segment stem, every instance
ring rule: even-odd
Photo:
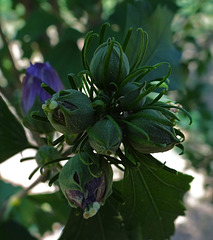
[[[29,157],[23,158],[19,161],[22,162],[27,161],[35,159],[35,155],[34,157]]]
[[[30,148],[39,149],[39,147],[41,147],[45,145],[46,145],[46,144],[45,140],[40,137],[39,133],[35,132],[31,130],[30,133],[31,131],[32,136],[36,142],[38,146],[37,148],[32,146],[30,146]]]
[[[57,163],[61,161],[68,160],[71,158],[69,157],[64,157],[60,158],[50,161],[46,163],[41,166],[40,171],[41,175],[43,175],[43,171],[44,167],[50,164]]]
[[[53,142],[52,143],[53,146],[57,145],[59,143],[63,142],[65,138],[65,137],[66,136],[62,135]]]
[[[124,162],[122,163],[125,167],[125,164],[129,166],[130,167],[137,167],[137,164],[132,163],[122,152],[120,148],[116,151],[116,152],[118,156],[121,160],[122,161]]]

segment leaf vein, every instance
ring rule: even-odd
[[[145,180],[141,172],[141,171],[138,170],[139,175],[143,184],[148,195],[150,199],[156,213],[159,223],[161,227],[162,228],[160,228],[162,232],[162,236],[165,236],[164,229],[162,222],[162,221],[159,211],[155,202],[149,189],[148,185],[147,185]]]

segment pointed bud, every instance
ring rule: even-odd
[[[129,121],[132,124],[127,127],[126,132],[126,137],[127,141],[131,144],[133,148],[139,152],[144,153],[154,153],[167,151],[173,148],[177,144],[181,142],[176,136],[173,126],[172,122],[171,122],[160,112],[155,110],[147,109],[146,110],[142,110],[137,113],[133,119]]]
[[[119,85],[124,78],[128,75],[130,69],[128,59],[126,55],[123,51],[121,47],[117,42],[109,40],[98,47],[95,52],[91,61],[90,66],[90,70],[94,78],[94,83],[101,89],[108,89],[112,87],[111,83],[114,83],[119,86]]]
[[[108,119],[102,119],[94,124],[93,126],[87,129],[88,134],[89,138],[89,142],[91,146],[98,154],[109,155],[115,153],[119,147],[121,143],[122,137],[122,133],[120,127],[115,123]]]
[[[51,146],[46,145],[42,147],[37,151],[36,157],[36,161],[38,165],[39,167],[40,165],[40,167],[49,162],[60,158],[60,155],[56,148],[55,148]],[[54,164],[50,164],[45,167],[45,168],[49,170],[54,166]]]

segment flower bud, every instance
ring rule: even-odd
[[[57,91],[63,89],[63,86],[59,77],[55,70],[51,67],[49,63],[36,63],[33,65],[32,63],[26,71],[26,74],[23,80],[22,99],[22,106],[24,114],[25,114],[23,118],[23,123],[25,126],[33,131],[40,133],[47,133],[55,131],[49,122],[40,121],[32,117],[30,113],[34,112],[41,117],[45,118],[45,115],[41,108],[42,104],[47,99],[51,98],[51,95],[46,92],[41,86],[42,82],[48,84],[53,90]]]
[[[121,48],[117,42],[111,41],[107,41],[101,45],[97,48],[90,63],[90,71],[92,74],[94,78],[94,83],[101,89],[109,89],[111,83],[114,83],[119,86],[119,85],[124,78],[128,75],[130,67],[129,64],[128,59],[126,55]]]
[[[36,157],[36,161],[38,165],[38,166],[42,166],[47,163],[53,160],[59,159],[60,157],[60,155],[56,148],[55,148],[51,146],[46,145],[42,147],[37,151]],[[45,167],[45,168],[49,170],[54,166],[54,164],[50,164]]]
[[[80,153],[71,158],[64,166],[60,173],[59,178],[59,183],[62,191],[69,203],[71,207],[78,207],[82,208],[84,212],[83,215],[85,219],[86,219],[95,215],[99,209],[101,205],[105,202],[106,198],[109,197],[112,191],[112,180],[113,175],[111,167],[106,161],[102,161],[100,167],[94,164],[88,164],[92,162],[88,154],[84,153]],[[100,157],[96,154],[94,154],[93,161],[98,159]],[[98,177],[93,177],[95,173]],[[90,175],[92,171],[93,175]]]
[[[121,143],[122,138],[122,134],[121,130],[117,124],[108,119],[102,119],[94,124],[93,126],[87,129],[88,134],[89,138],[89,142],[91,146],[98,154],[109,155],[115,153],[119,147]]]
[[[143,105],[146,99],[145,97],[141,99],[141,100],[135,107],[130,109],[129,106],[140,94],[142,92],[141,85],[142,84],[134,82],[132,83],[127,83],[121,90],[119,96],[120,94],[119,104],[122,110],[139,110]]]
[[[47,100],[42,106],[43,109],[48,119],[52,125],[56,130],[65,134],[76,134],[84,131],[87,127],[93,123],[93,119],[94,111],[91,105],[91,101],[86,95],[79,91],[72,89],[68,90],[63,90],[58,92],[53,95],[51,99]]]
[[[27,68],[26,73],[26,74],[23,80],[22,99],[22,106],[25,113],[27,113],[31,109],[35,102],[37,96],[42,103],[43,103],[52,96],[46,92],[41,86],[42,83],[45,83],[52,88],[56,92],[63,89],[63,86],[61,81],[56,71],[52,68],[48,62],[44,63],[39,63],[31,64],[29,68]]]
[[[146,110],[142,110],[138,112],[134,119],[128,121],[133,125],[129,125],[126,130],[126,136],[127,140],[136,151],[143,153],[154,153],[167,151],[173,148],[177,144],[181,142],[176,136],[174,129],[171,125],[172,123],[160,112],[155,110],[147,109]]]

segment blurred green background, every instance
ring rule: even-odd
[[[67,74],[72,72],[77,74],[82,68],[80,51],[82,47],[85,34],[91,30],[98,31],[101,25],[106,21],[111,23],[112,33],[118,40],[122,39],[126,27],[132,24],[130,14],[135,12],[130,6],[135,1],[120,0],[116,1],[112,0],[36,0],[32,1],[26,0],[0,0],[0,91],[15,107],[18,113],[20,109],[21,83],[23,75],[30,62],[47,61],[56,69],[65,86],[69,87],[67,81]],[[162,28],[172,30],[168,33],[162,30],[162,42],[167,41],[171,34],[173,45],[169,47],[161,45],[158,46],[162,59],[168,60],[168,56],[173,50],[178,61],[180,56],[180,62],[175,63],[174,74],[172,78],[170,97],[182,105],[189,111],[193,119],[193,123],[189,128],[187,119],[181,121],[180,128],[184,130],[186,137],[184,156],[187,160],[189,168],[193,167],[205,175],[205,186],[207,199],[202,199],[213,204],[213,73],[213,0],[152,0],[150,1],[142,1],[147,8],[148,12],[141,12],[141,22],[139,11],[137,14],[139,21],[151,37],[150,42],[155,36],[151,31],[158,31],[154,22],[147,24],[147,20],[161,4],[161,11],[168,9],[171,21],[166,21]],[[51,221],[46,219],[46,225],[40,222],[33,204],[39,205],[43,200],[40,195],[26,199],[23,208],[31,209],[34,220],[30,219],[26,216],[15,216],[11,221],[15,224],[19,223],[29,228],[32,221],[37,224],[37,230],[40,235],[51,229],[52,225],[57,219],[50,215]],[[9,196],[18,191],[17,187],[13,187],[0,180],[1,194],[0,203],[3,204],[4,190]],[[66,207],[57,212],[61,223],[64,224],[66,220]],[[53,208],[55,195],[47,197],[49,203]],[[185,239],[196,239],[184,235]],[[26,235],[26,239],[34,239]],[[19,208],[19,214],[24,212]],[[8,227],[1,225],[2,229]]]

